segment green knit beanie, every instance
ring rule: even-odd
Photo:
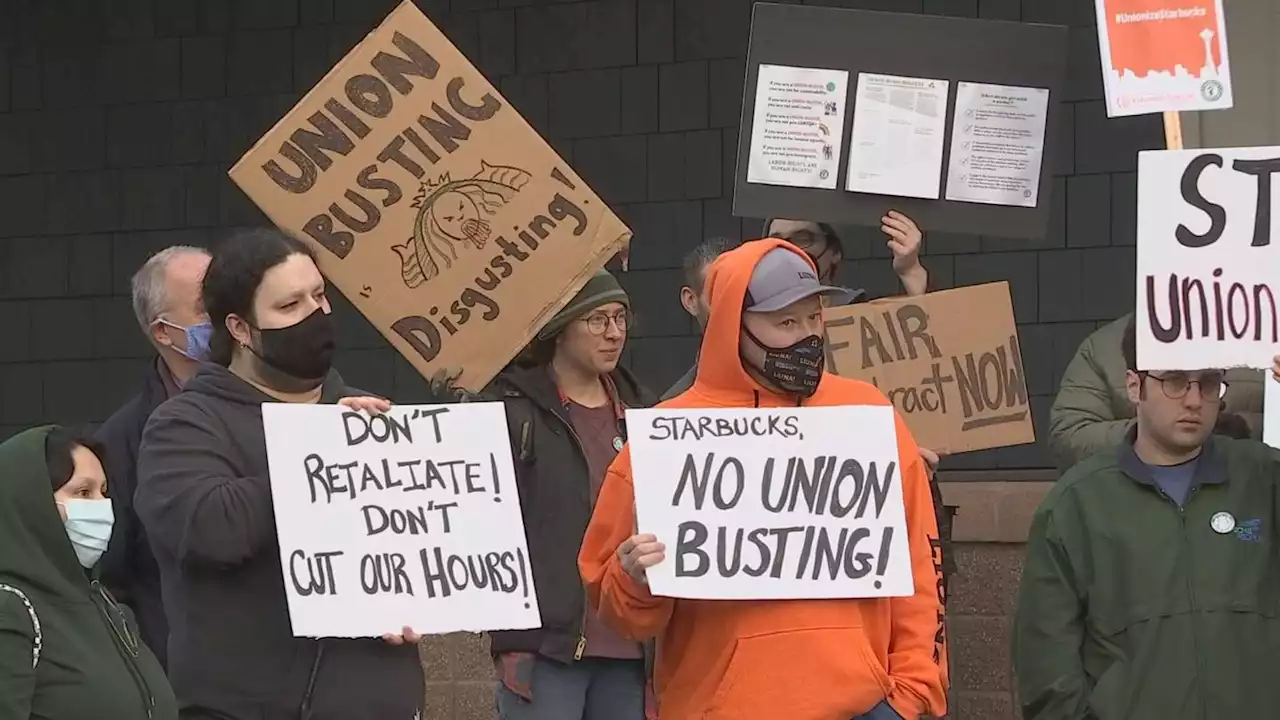
[[[617,302],[629,307],[629,298],[615,277],[607,271],[602,269],[592,276],[572,300],[546,323],[537,335],[539,339],[545,340],[556,336],[571,322],[606,304]]]

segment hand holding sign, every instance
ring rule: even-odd
[[[1280,355],[1278,355],[1274,358],[1273,371],[1273,376],[1276,381],[1280,383]]]
[[[382,637],[383,641],[395,646],[405,645],[406,644],[415,645],[421,640],[421,636],[415,632],[412,628],[405,626],[402,630],[401,634],[384,634]]]
[[[433,402],[447,403],[452,402],[473,402],[482,400],[481,395],[468,391],[457,384],[462,374],[461,370],[442,369],[436,372],[429,380],[429,387]]]
[[[366,412],[370,414],[375,414],[384,413],[390,410],[391,404],[388,400],[382,398],[371,396],[354,396],[341,398],[337,404],[347,407],[353,410]]]
[[[922,459],[926,463],[928,471],[931,477],[935,473],[940,462],[941,456],[940,454],[924,447],[918,447],[919,454]]]
[[[665,545],[657,541],[656,536],[649,533],[633,535],[622,543],[616,551],[623,570],[639,584],[647,585],[646,569],[653,566],[665,560]]]

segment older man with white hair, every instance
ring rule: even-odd
[[[133,494],[137,484],[136,464],[143,428],[153,410],[178,391],[207,357],[211,327],[201,300],[201,284],[211,258],[207,250],[198,247],[172,246],[157,253],[147,260],[132,278],[132,305],[138,324],[158,354],[144,376],[142,391],[116,411],[96,432],[106,450],[105,465],[116,516],[111,543],[100,565],[104,582],[115,595],[134,610],[144,641],[165,664],[168,627],[161,597],[158,566],[133,508]]]

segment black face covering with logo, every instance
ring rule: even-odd
[[[761,376],[780,389],[807,398],[816,393],[825,367],[825,350],[823,337],[815,334],[802,339],[791,345],[783,348],[773,348],[764,344],[744,327],[743,329],[752,342],[765,351],[765,357],[761,366],[757,368]]]
[[[334,333],[331,316],[318,307],[310,316],[293,325],[280,328],[256,329],[257,347],[251,349],[259,361],[258,373],[265,385],[282,392],[305,392],[322,384],[330,369],[335,348]]]

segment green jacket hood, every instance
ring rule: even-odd
[[[1064,472],[1094,454],[1111,451],[1118,447],[1131,427],[1135,412],[1125,389],[1126,364],[1122,353],[1122,339],[1126,325],[1132,317],[1131,312],[1097,329],[1084,340],[1063,373],[1050,414],[1049,446],[1060,471]],[[1226,377],[1228,385],[1223,410],[1240,416],[1249,424],[1253,438],[1261,438],[1263,386],[1263,372],[1255,370],[1236,368],[1227,370]]]
[[[92,603],[87,576],[76,556],[53,498],[45,455],[45,443],[53,425],[25,430],[0,445],[0,580],[61,603]]]

